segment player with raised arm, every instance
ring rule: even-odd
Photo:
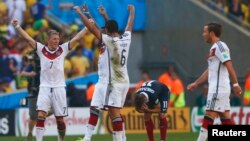
[[[109,64],[109,55],[107,49],[107,47],[101,42],[99,42],[98,47],[99,51],[98,66],[98,81],[95,86],[94,92],[90,107],[90,117],[88,123],[86,127],[85,135],[84,139],[80,138],[79,138],[75,141],[80,141],[84,140],[85,141],[89,141],[92,137],[93,133],[98,121],[100,114],[101,111],[99,110],[105,110],[104,107],[105,101],[104,101],[106,93],[104,90],[106,86],[109,82],[109,67],[107,67]],[[99,9],[99,13],[103,16],[105,21],[109,20],[108,19],[108,16],[104,8],[105,7],[99,6],[98,11]],[[83,5],[83,12],[88,18],[92,18],[90,14],[86,5]]]
[[[208,126],[213,124],[216,117],[220,117],[222,125],[234,125],[234,121],[231,119],[230,112],[230,95],[231,91],[230,82],[230,78],[233,85],[233,89],[235,93],[240,95],[242,91],[238,83],[237,76],[234,69],[231,59],[230,55],[230,51],[226,43],[221,41],[220,39],[222,28],[221,24],[216,23],[212,22],[205,25],[203,29],[203,34],[204,40],[208,43],[212,45],[209,52],[207,60],[208,62],[208,67],[197,80],[187,86],[187,89],[191,91],[195,90],[199,86],[204,83],[208,81],[209,86],[208,91],[206,107],[205,108],[206,110],[200,131],[199,137],[198,137],[197,141],[206,141],[208,134]]]
[[[98,27],[91,24],[86,16],[82,14],[81,9],[78,7],[75,8],[77,13],[79,14],[82,19],[84,23],[88,28],[99,40],[105,44],[105,48],[108,55],[107,62],[103,62],[102,66],[104,70],[108,70],[108,76],[100,83],[99,88],[96,88],[91,104],[91,111],[90,120],[97,122],[98,114],[99,108],[103,107],[108,108],[109,115],[111,119],[112,123],[113,131],[113,141],[125,141],[126,139],[124,136],[123,121],[120,110],[123,107],[125,100],[129,87],[129,78],[127,70],[127,61],[131,40],[131,33],[133,25],[134,19],[134,6],[129,4],[128,9],[130,13],[125,33],[121,35],[118,32],[118,23],[114,20],[107,20],[104,27],[105,33],[101,33],[103,32]],[[86,132],[84,139],[84,141],[88,141],[91,139],[91,135]],[[102,72],[102,67],[98,69]]]
[[[58,141],[63,141],[65,136],[66,126],[64,121],[64,117],[68,115],[68,110],[67,106],[65,85],[64,70],[64,59],[67,54],[75,45],[81,37],[85,34],[87,29],[85,27],[69,41],[59,46],[60,37],[59,36],[59,32],[52,30],[48,31],[48,38],[46,44],[44,45],[38,42],[33,39],[22,29],[18,23],[18,20],[14,19],[12,22],[13,25],[22,37],[29,43],[31,47],[35,49],[38,56],[39,56],[41,65],[39,93],[38,95],[37,104],[38,117],[36,123],[36,141],[42,141],[45,130],[45,126],[44,125],[47,114],[51,108],[54,112],[55,118],[56,118],[58,133],[59,133],[58,137]]]
[[[134,103],[136,111],[137,111],[144,114],[145,125],[148,137],[148,141],[154,141],[154,133],[153,135],[154,124],[151,117],[153,113],[158,113],[158,115],[160,126],[160,141],[166,141],[167,127],[166,112],[167,112],[169,97],[170,99],[170,92],[167,86],[158,81],[152,80],[151,81],[147,81],[143,83],[141,87],[137,90],[135,97]]]

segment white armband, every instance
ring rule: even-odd
[[[239,86],[239,83],[235,83],[234,82],[233,87],[235,87]]]

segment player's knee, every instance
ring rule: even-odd
[[[46,118],[47,114],[45,111],[38,111],[38,117],[42,117]]]
[[[98,116],[99,116],[100,111],[98,111],[100,110],[95,107],[91,107],[90,110],[90,114],[92,114]]]

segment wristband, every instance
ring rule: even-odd
[[[20,27],[19,23],[18,25],[15,26],[16,29]]]
[[[239,86],[239,83],[235,83],[234,82],[233,87],[235,87]]]

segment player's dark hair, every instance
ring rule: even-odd
[[[222,26],[220,24],[213,22],[206,24],[207,28],[208,26],[208,31],[210,32],[214,32],[214,34],[218,37],[222,36],[221,35],[222,30]]]
[[[142,106],[145,100],[145,95],[141,94],[135,94],[134,105],[135,105],[135,109],[141,109]]]
[[[108,20],[107,22],[106,20],[105,27],[109,33],[113,33],[118,32],[118,25],[116,21],[114,20]]]

